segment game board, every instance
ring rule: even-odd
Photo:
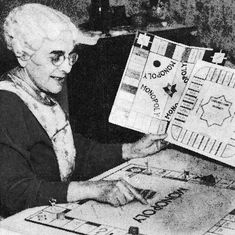
[[[220,64],[224,63],[225,57],[224,53],[220,52],[215,53],[212,49],[206,48],[188,46],[165,39],[149,33],[138,32],[131,50],[126,66],[109,118],[109,122],[144,133],[165,133],[168,125],[177,106],[180,98],[187,83],[192,70],[198,60],[204,60]]]
[[[102,179],[107,180],[123,178],[136,187],[139,191],[147,200],[149,204],[145,206],[139,202],[134,201],[127,205],[117,208],[90,200],[71,204],[60,204],[47,207],[25,219],[31,222],[37,223],[78,234],[85,235],[126,235],[130,226],[139,227],[139,234],[145,235],[168,234],[186,234],[199,235],[220,234],[222,235],[233,234],[235,227],[235,210],[235,197],[234,193],[235,187],[235,179],[224,179],[213,175],[214,181],[210,181],[205,180],[205,176],[196,175],[189,172],[172,170],[146,166],[137,164],[130,163],[106,174]]]
[[[170,124],[168,131],[168,141],[183,147],[192,150],[230,165],[235,166],[235,82],[235,71],[229,68],[224,67],[201,61],[196,64],[196,65],[191,75],[190,79],[180,100],[174,116]]]
[[[217,235],[215,234],[224,235],[233,235],[235,231],[235,209],[233,210],[227,214],[211,228],[204,234],[207,235]]]

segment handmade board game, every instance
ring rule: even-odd
[[[204,60],[219,64],[223,64],[225,59],[224,53],[220,52],[215,52],[211,49],[207,48],[195,47],[185,45],[168,40],[149,33],[138,32],[131,50],[126,66],[109,118],[109,122],[144,133],[165,133],[168,125],[177,106],[180,98],[187,83],[192,70],[198,60]]]
[[[183,94],[180,100],[174,116],[170,124],[168,131],[168,141],[183,147],[228,164],[234,166],[235,166],[235,71],[229,68],[201,61],[196,64]]]
[[[119,167],[113,171],[109,171],[102,179],[107,180],[123,178],[133,185],[148,201],[148,205],[144,205],[137,201],[134,201],[127,205],[117,208],[107,204],[98,203],[94,201],[83,201],[72,204],[60,204],[47,207],[26,218],[27,221],[52,227],[77,234],[86,235],[117,235],[134,234],[145,235],[168,234],[212,235],[213,234],[227,235],[234,234],[235,228],[235,179],[217,177],[216,175],[209,175],[205,176],[193,174],[187,171],[179,171],[147,166],[140,164],[129,163]]]

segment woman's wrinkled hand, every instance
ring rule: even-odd
[[[94,182],[93,188],[94,195],[94,199],[100,202],[108,203],[116,207],[125,205],[126,204],[136,199],[137,200],[144,204],[147,204],[147,202],[142,196],[133,186],[123,179],[119,179],[121,180],[114,180],[108,181],[102,180]]]
[[[137,200],[144,204],[147,204],[147,202],[137,190],[133,186],[123,179],[119,179],[117,180],[109,180],[87,181],[78,181],[80,182],[74,181],[70,182],[68,189],[67,196],[67,201],[70,202],[78,201],[79,200],[90,199],[110,204],[116,207],[124,205],[136,199]]]
[[[140,158],[148,156],[160,151],[162,149],[168,145],[168,141],[167,143],[164,139],[166,138],[167,134],[163,134],[159,135],[155,134],[149,134],[147,135],[146,135],[135,143],[125,144],[124,143],[122,147],[123,159],[128,160],[136,158]]]

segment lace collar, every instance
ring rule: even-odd
[[[37,89],[30,84],[25,81],[28,81],[24,78],[28,77],[28,75],[24,68],[16,67],[7,74],[8,76],[15,85],[16,86],[21,88],[25,91],[35,99],[40,102],[46,105],[52,106],[56,103],[54,99],[50,96],[44,92],[43,92],[38,89]]]

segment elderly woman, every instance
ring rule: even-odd
[[[52,98],[51,94],[56,94],[60,92],[67,75],[79,56],[74,51],[74,46],[80,43],[93,44],[97,41],[88,37],[78,30],[68,17],[57,11],[46,6],[38,4],[26,4],[12,10],[4,22],[4,36],[8,48],[13,51],[20,65],[2,76],[0,84],[0,191],[1,206],[9,215],[29,207],[48,204],[51,199],[56,199],[57,203],[73,202],[84,199],[91,199],[117,206],[125,204],[135,199],[146,203],[138,191],[123,179],[111,181],[88,181],[89,178],[121,163],[129,159],[143,157],[158,151],[164,146],[165,135],[147,135],[137,142],[130,144],[104,145],[93,142],[78,135],[72,135],[70,124],[65,113],[56,100]]]

